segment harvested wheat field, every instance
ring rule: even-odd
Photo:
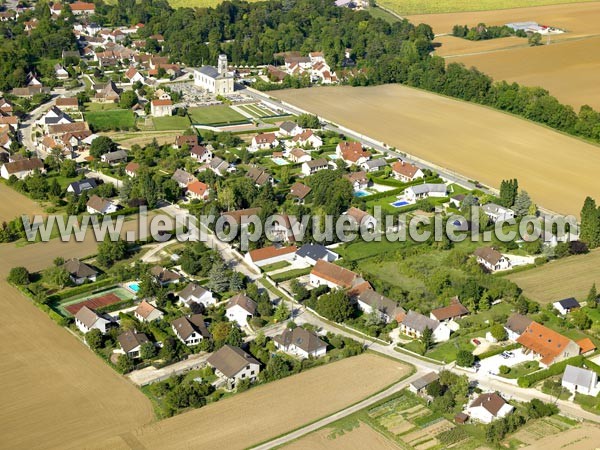
[[[513,36],[509,37],[479,41],[473,41],[448,35],[438,37],[434,40],[437,46],[435,51],[437,55],[447,58],[447,62],[452,62],[456,60],[452,57],[483,53],[492,52],[497,55],[497,51],[524,47],[529,48],[528,44],[526,39]]]
[[[366,88],[336,87],[275,91],[271,95],[344,126],[367,135],[410,154],[489,185],[498,188],[503,179],[518,177],[520,187],[528,191],[536,203],[557,212],[578,215],[586,195],[600,198],[600,186],[597,176],[600,170],[600,147],[553,131],[547,128],[492,109],[399,85],[386,85]]]
[[[593,283],[600,285],[600,249],[595,249],[587,254],[573,256],[546,264],[537,268],[509,275],[506,277],[523,289],[526,296],[543,304],[552,302],[565,298],[573,296],[580,300],[585,299]]]
[[[151,425],[123,436],[97,443],[98,448],[122,448],[139,447],[168,449],[193,448],[213,448],[242,449],[277,436],[331,414],[361,400],[391,384],[409,373],[410,368],[404,364],[371,354],[364,354],[321,367],[262,386],[207,406]]]
[[[425,23],[431,26],[436,34],[452,33],[452,28],[455,24],[474,26],[480,23],[484,23],[488,25],[501,25],[512,22],[533,21],[546,25],[557,27],[566,30],[566,34],[553,36],[553,39],[569,39],[576,37],[600,34],[598,23],[600,19],[600,2],[591,2],[587,3],[577,3],[547,6],[505,9],[490,11],[448,13],[444,14],[432,14],[410,15],[405,17],[413,23]]]
[[[550,449],[573,450],[586,450],[597,449],[600,441],[600,426],[587,422],[571,429],[554,435],[543,437],[533,444],[523,448],[530,450],[545,450]]]
[[[375,450],[385,450],[400,449],[397,445],[365,424],[361,422],[358,427],[348,431],[346,430],[341,431],[330,428],[320,430],[299,439],[284,447],[287,450],[302,450],[306,449],[319,450],[362,450],[366,449]]]
[[[521,8],[525,5],[529,7],[560,4],[574,4],[582,0],[527,0],[526,2],[522,0],[439,0],[435,1],[425,0],[381,0],[377,3],[403,15],[408,14],[426,14],[453,13],[467,11],[484,11],[501,10],[509,8]]]
[[[474,66],[497,80],[504,80],[528,86],[540,86],[546,89],[560,101],[573,106],[576,112],[582,105],[587,104],[600,111],[600,80],[598,74],[600,70],[600,36],[579,40],[565,41],[551,45],[545,45],[533,48],[525,47],[472,55],[447,58],[447,62],[462,62],[468,67]]]
[[[39,204],[25,196],[17,192],[13,189],[3,183],[0,183],[0,223],[7,221],[7,222],[15,218],[20,215],[20,211],[25,211],[29,214],[43,214],[43,209]]]

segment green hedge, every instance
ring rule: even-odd
[[[500,354],[506,351],[515,350],[513,349],[519,348],[520,344],[516,343],[515,343],[502,347],[482,353],[476,356],[480,360],[481,360]]]
[[[570,365],[578,367],[582,367],[585,361],[583,356],[579,355],[551,365],[549,368],[532,373],[518,378],[518,383],[519,387],[527,388],[538,382],[550,377],[561,374],[565,369],[567,365]]]
[[[108,305],[104,307],[98,308],[95,310],[99,313],[107,313],[116,311],[122,309],[127,308],[134,305],[135,301],[135,299],[128,299],[130,300],[126,300],[114,304]]]
[[[309,274],[313,267],[308,267],[310,268],[296,269],[279,273],[270,277],[277,283],[286,281],[305,275]]]
[[[73,288],[66,290],[60,292],[49,297],[49,301],[58,301],[62,300],[84,293],[89,292],[93,294],[97,292],[99,289],[115,283],[115,279],[111,277],[107,277],[96,282],[83,284]]]

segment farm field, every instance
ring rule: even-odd
[[[129,110],[113,109],[114,110],[100,111],[96,111],[86,112],[84,115],[89,124],[91,129],[95,131],[100,131],[122,129],[132,129],[135,125],[135,117],[133,112]]]
[[[484,11],[499,10],[513,8],[521,8],[525,2],[521,0],[487,0],[483,1],[471,0],[441,0],[434,2],[423,0],[382,0],[377,3],[400,14],[423,14],[446,13],[469,11]],[[561,4],[579,3],[582,0],[529,0],[525,3],[528,7]]]
[[[155,138],[160,145],[174,142],[176,136],[181,133],[174,130],[168,131],[142,132],[131,133],[123,132],[114,132],[100,133],[107,136],[108,136],[120,145],[124,147],[129,148],[135,144],[142,146],[150,144]]]
[[[493,39],[478,41],[473,41],[448,35],[436,37],[435,43],[439,44],[435,51],[437,55],[445,57],[448,63],[458,61],[457,57],[467,55],[491,52],[496,56],[498,50],[504,50],[525,47],[529,48],[528,44],[526,39],[513,36],[502,38]]]
[[[371,450],[388,450],[401,448],[394,443],[378,433],[366,424],[361,423],[357,428],[337,434],[334,429],[328,428],[310,434],[288,445],[283,447],[287,450],[303,450],[309,448],[315,450],[361,450],[368,448]]]
[[[226,105],[216,105],[214,106],[189,108],[188,112],[193,123],[198,124],[203,124],[207,125],[228,123],[245,121],[248,119],[228,106]]]
[[[544,450],[554,448],[558,448],[566,450],[588,450],[597,447],[597,444],[600,439],[600,426],[588,422],[576,426],[559,434],[540,436],[540,438],[531,444],[523,448],[530,450]]]
[[[37,203],[24,195],[17,192],[15,190],[3,183],[0,183],[0,197],[2,200],[0,203],[0,222],[9,221],[24,213],[31,215],[39,214],[43,214],[43,208]]]
[[[524,290],[525,296],[544,304],[573,296],[580,300],[585,299],[593,283],[600,285],[600,274],[597,269],[600,265],[600,249],[596,249],[587,254],[569,257],[529,270],[506,276]]]
[[[180,130],[184,130],[190,127],[190,121],[188,117],[173,116],[169,117],[160,117],[152,119],[154,127],[157,131]]]
[[[520,187],[528,191],[536,203],[557,212],[578,215],[586,195],[600,198],[600,186],[597,182],[597,174],[600,169],[600,147],[562,134],[525,120],[491,109],[399,85],[360,88],[338,87],[275,91],[271,95],[344,126],[367,135],[405,152],[494,187],[498,188],[503,179],[518,178]],[[563,158],[565,148],[569,149],[570,164],[556,164],[557,159]]]
[[[141,448],[217,448],[242,449],[276,436],[335,412],[380,390],[409,373],[409,367],[398,362],[371,354],[364,354],[324,366],[262,386],[207,406],[142,428],[127,435],[117,436],[105,442],[98,442],[100,447],[121,448],[130,448],[129,442],[134,442]]]

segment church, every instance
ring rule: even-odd
[[[200,68],[194,70],[194,81],[195,85],[207,91],[216,95],[226,95],[234,92],[234,76],[228,73],[228,63],[226,54],[221,54],[218,58],[218,65],[216,68],[212,66],[203,66]]]

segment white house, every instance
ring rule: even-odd
[[[88,214],[109,214],[113,213],[117,211],[117,205],[113,204],[111,201],[100,197],[94,194],[88,201],[86,205]]]
[[[115,165],[127,161],[127,152],[123,150],[117,150],[112,152],[106,153],[101,156],[101,161],[108,164]]]
[[[401,161],[396,161],[392,166],[392,172],[395,178],[403,182],[409,182],[424,177],[424,173],[420,168],[415,165]]]
[[[141,346],[145,343],[150,342],[150,341],[145,333],[138,332],[135,330],[127,330],[119,335],[117,338],[122,352],[132,358],[136,358],[140,357]]]
[[[297,327],[292,330],[287,329],[280,335],[275,336],[273,339],[275,347],[285,352],[304,358],[308,358],[310,357],[317,358],[326,354],[327,348],[327,344],[323,341],[314,333],[301,327]]]
[[[138,82],[144,83],[144,77],[136,68],[132,67],[130,67],[125,74],[126,78],[128,79],[130,83],[134,84]]]
[[[195,283],[189,283],[183,290],[179,292],[178,297],[178,302],[180,305],[189,306],[193,303],[200,303],[207,307],[216,304],[217,300],[213,296],[211,291],[206,289]]]
[[[303,175],[308,176],[313,174],[321,170],[326,170],[330,168],[328,161],[324,158],[320,158],[310,161],[304,162],[301,167],[301,172],[302,170]]]
[[[323,260],[327,262],[333,262],[339,258],[338,254],[328,249],[324,246],[319,244],[307,243],[300,248],[296,251],[296,255],[297,259],[303,259],[307,263],[313,266],[317,263],[318,260]]]
[[[506,402],[498,393],[488,393],[486,394],[482,394],[470,404],[467,410],[472,419],[487,424],[491,423],[493,420],[504,417],[511,413],[514,409],[514,407]]]
[[[492,222],[502,221],[506,221],[513,218],[515,213],[512,209],[508,208],[492,203],[489,203],[482,206],[483,212],[489,217]]]
[[[344,178],[348,180],[352,185],[355,192],[365,189],[369,186],[369,180],[367,176],[365,171],[358,171],[356,172],[352,172],[348,174],[344,175]]]
[[[567,365],[562,378],[561,385],[572,393],[578,393],[591,396],[596,397],[600,391],[600,387],[598,385],[598,376],[594,371],[577,367],[571,365]]]
[[[151,115],[155,117],[162,117],[171,116],[173,112],[174,106],[172,100],[168,99],[163,100],[159,99],[151,100]]]
[[[206,200],[209,198],[210,192],[208,185],[199,181],[195,181],[187,185],[186,195],[193,199],[202,200]]]
[[[552,305],[560,314],[564,316],[568,314],[572,311],[581,307],[579,303],[575,298],[571,297],[572,298],[568,298],[558,301],[554,302]]]
[[[295,259],[295,255],[297,250],[296,246],[277,246],[274,245],[250,251],[244,257],[248,264],[252,266],[261,267],[279,262],[286,261],[291,263]]]
[[[171,322],[173,332],[185,345],[190,346],[196,345],[202,341],[203,339],[210,338],[210,334],[208,330],[203,316],[199,314],[192,314],[194,315],[180,317]]]
[[[267,150],[279,146],[279,141],[274,133],[262,133],[253,137],[251,145],[249,149],[250,151]]]
[[[61,64],[57,63],[54,67],[55,75],[58,80],[65,80],[69,78],[69,74],[67,70],[65,70],[63,66]]]
[[[303,150],[299,148],[295,148],[290,151],[288,156],[289,160],[293,162],[294,163],[304,163],[310,161],[312,159],[310,155]]]
[[[331,289],[341,288],[342,289],[350,289],[367,282],[361,277],[355,273],[349,270],[319,258],[309,275],[309,283],[313,286],[317,287],[322,285],[326,285]]]
[[[238,382],[247,379],[254,382],[260,371],[260,363],[250,355],[238,347],[228,345],[224,345],[207,359],[207,363],[215,369],[215,374],[227,383],[228,389],[234,389]]]
[[[151,322],[156,320],[160,320],[164,317],[164,313],[145,300],[143,300],[138,306],[134,312],[134,317],[142,322]]]
[[[447,188],[445,184],[441,183],[427,183],[423,184],[410,186],[404,191],[404,196],[407,201],[413,203],[420,199],[435,197],[441,198],[447,196],[446,192]]]
[[[95,282],[98,274],[98,271],[97,271],[88,265],[75,258],[67,260],[62,267],[67,270],[70,276],[72,282],[77,285],[83,284],[85,281]]]
[[[370,314],[374,311],[378,312],[381,319],[387,323],[389,323],[393,320],[400,319],[405,312],[405,310],[394,301],[378,293],[371,289],[366,289],[356,297],[357,305],[361,311],[362,311],[366,314]]]
[[[425,329],[427,328],[431,329],[433,333],[432,336],[434,342],[444,342],[449,340],[451,331],[447,324],[435,320],[411,310],[404,317],[400,324],[400,331],[404,334],[413,338],[417,339],[421,338]]]
[[[286,141],[291,143],[289,144],[301,147],[310,147],[318,150],[323,144],[322,139],[311,130],[306,130],[301,133],[293,137],[292,141]]]
[[[348,210],[344,214],[352,218],[360,227],[373,230],[377,227],[377,221],[375,217],[370,214],[355,207],[352,207]]]
[[[303,128],[299,126],[295,123],[290,121],[286,121],[280,124],[278,132],[279,136],[295,136],[300,134],[303,132]]]
[[[37,169],[41,174],[46,172],[42,160],[35,158],[23,159],[12,162],[5,163],[0,170],[0,175],[7,180],[13,175],[19,179],[23,179],[34,174]]]
[[[100,315],[86,306],[83,306],[75,315],[75,323],[78,329],[83,333],[87,333],[93,329],[99,329],[104,335],[115,323],[108,318]]]
[[[370,159],[371,155],[369,151],[364,150],[360,142],[351,142],[345,141],[339,143],[336,148],[336,153],[337,157],[343,159],[345,163],[349,166],[354,165],[361,165]]]
[[[511,266],[510,260],[503,255],[492,247],[482,247],[475,250],[474,254],[477,259],[478,263],[482,265],[489,270],[493,272],[495,271],[506,270],[510,268]]]
[[[212,146],[202,146],[195,144],[197,145],[190,146],[190,156],[198,162],[201,163],[206,163],[211,161],[213,157]]]
[[[248,326],[248,320],[256,314],[257,306],[256,302],[242,293],[240,293],[230,299],[226,307],[226,316],[228,320],[237,322],[240,327]]]

